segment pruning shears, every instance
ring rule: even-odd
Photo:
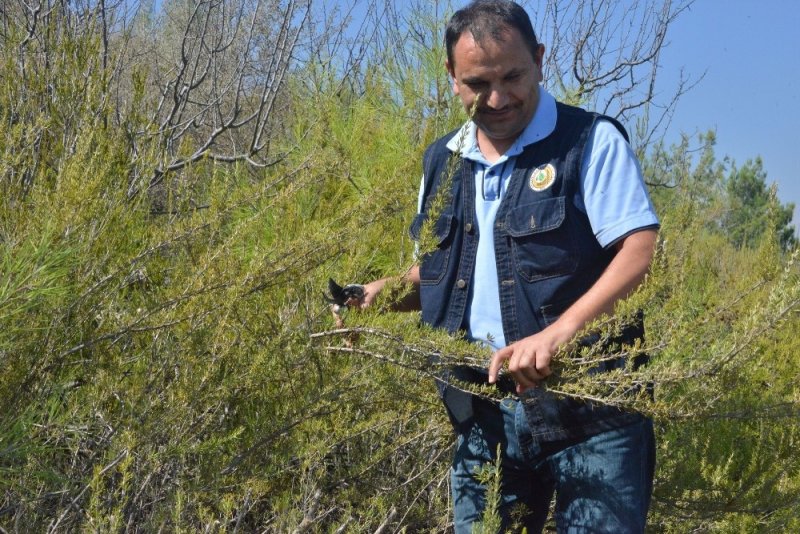
[[[328,288],[330,295],[322,294],[328,303],[333,305],[333,309],[334,313],[338,313],[342,308],[346,308],[363,300],[365,296],[365,289],[363,285],[357,284],[349,284],[342,287],[329,277]]]

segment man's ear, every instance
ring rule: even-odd
[[[457,82],[455,76],[453,67],[449,61],[445,60],[445,67],[448,74],[451,80],[452,86],[453,91],[455,95],[459,95],[459,90]]]
[[[543,63],[543,59],[545,52],[545,47],[543,43],[539,43],[537,47],[536,52],[534,55],[534,60],[538,67],[541,68]]]
[[[538,82],[543,82],[543,59],[545,51],[544,45],[540,43],[538,46],[533,58],[535,64],[536,64],[538,72]]]

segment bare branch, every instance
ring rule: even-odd
[[[667,36],[672,23],[692,4],[693,0],[649,0],[645,2],[626,3],[613,0],[582,0],[570,2],[563,0],[550,0],[542,6],[531,6],[534,21],[539,27],[540,40],[549,48],[545,61],[545,81],[567,102],[585,106],[627,122],[638,119],[633,144],[641,151],[664,131],[681,96],[697,82],[681,75],[676,87],[664,92],[659,90],[659,75],[663,68],[660,61],[661,53],[668,44]]]

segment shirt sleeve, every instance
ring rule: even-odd
[[[417,210],[417,214],[422,213],[423,209],[423,199],[425,182],[425,178],[424,173],[421,178],[420,183],[418,195]]]
[[[418,194],[417,211],[417,215],[421,214],[423,210],[423,198],[424,194],[425,178],[424,173],[421,178],[419,190]],[[420,261],[419,246],[419,242],[415,237],[414,242],[414,249],[413,256],[415,261],[418,262]]]
[[[599,243],[605,248],[614,244],[622,238],[636,231],[659,226],[659,222],[646,188],[639,163],[630,145],[611,122],[603,120],[597,121],[587,142],[581,169],[581,191],[583,203],[593,231]]]

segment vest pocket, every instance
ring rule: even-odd
[[[578,257],[565,217],[565,197],[561,196],[542,200],[514,207],[506,216],[506,227],[511,239],[514,264],[520,276],[528,282],[573,273],[577,267]]]
[[[438,284],[443,278],[447,270],[454,231],[454,217],[451,210],[441,214],[434,228],[434,232],[437,239],[437,245],[434,250],[426,254],[421,255],[419,259],[420,267],[420,280],[422,284]],[[416,215],[411,225],[410,230],[411,237],[418,242],[423,224],[428,217],[424,212]]]

